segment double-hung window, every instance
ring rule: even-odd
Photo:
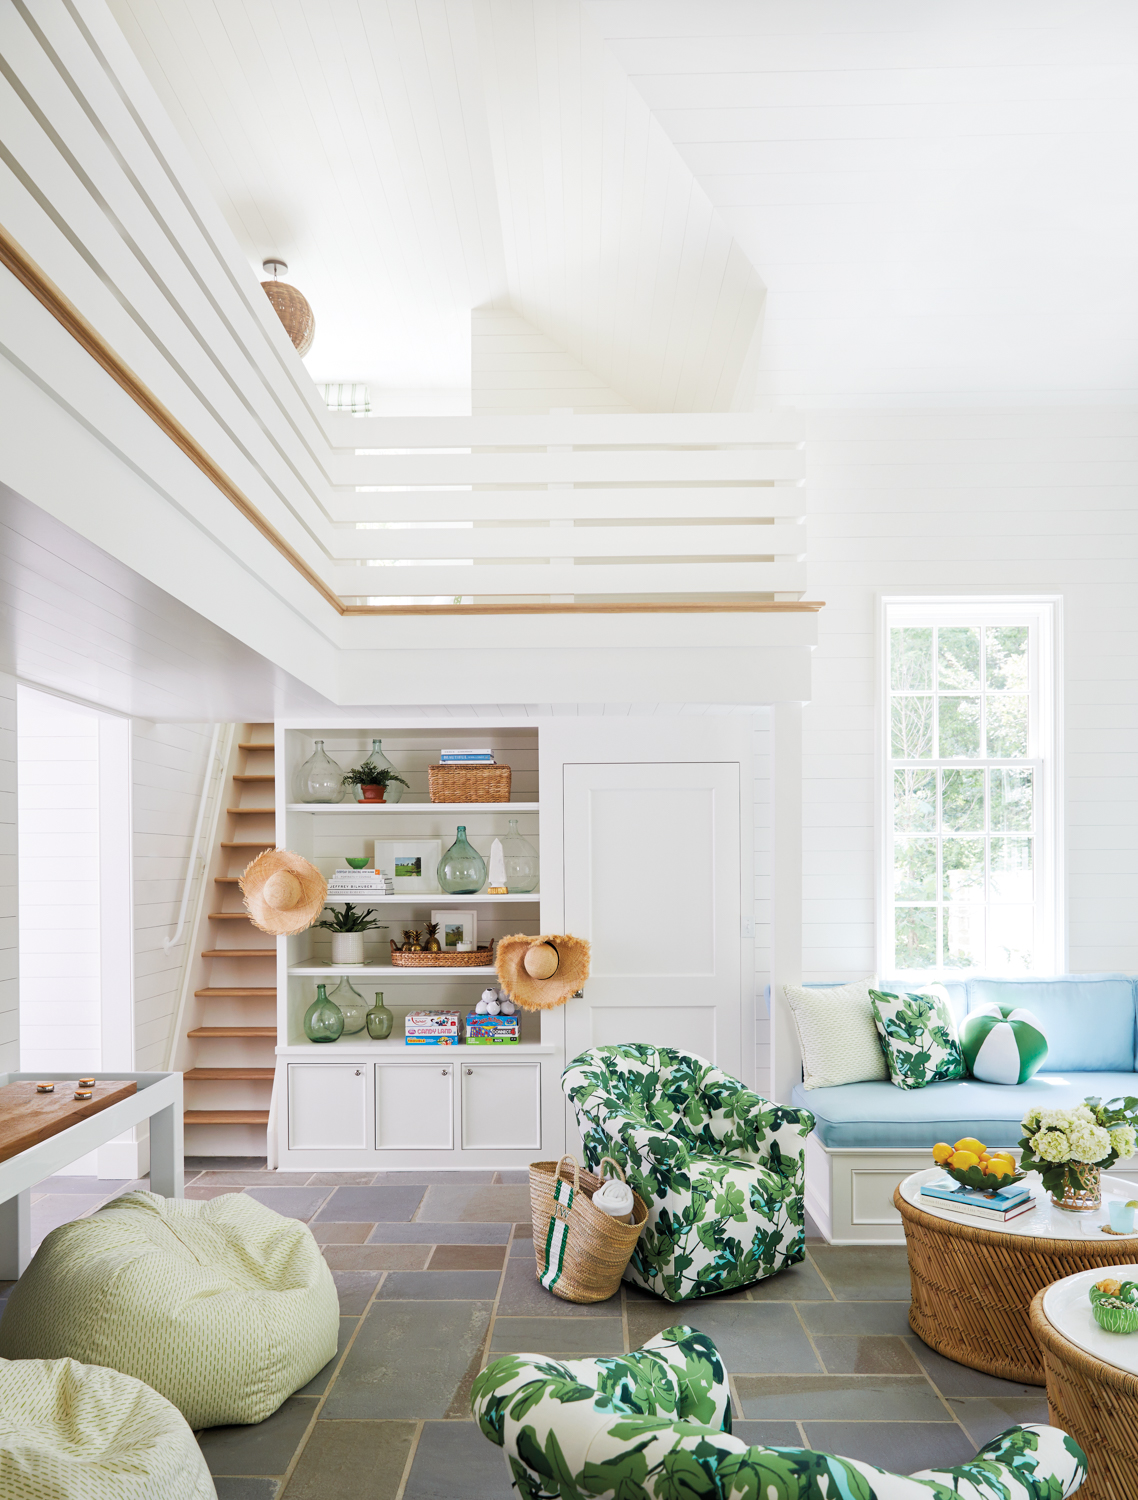
[[[882,973],[975,971],[993,974],[1052,973],[1060,957],[1056,864],[1055,687],[1052,604],[1034,601],[884,600],[884,871],[880,952]]]

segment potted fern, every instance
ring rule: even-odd
[[[350,903],[346,903],[341,910],[336,911],[326,908],[331,914],[331,919],[324,919],[314,925],[332,932],[332,964],[337,965],[360,965],[364,964],[363,933],[368,930],[380,928],[383,924],[376,918],[373,909],[358,909]]]
[[[407,787],[408,783],[391,768],[378,765],[370,758],[343,776],[342,781],[343,786],[358,786],[364,802],[384,802],[386,787],[393,782]]]

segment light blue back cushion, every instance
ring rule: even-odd
[[[1050,979],[975,979],[968,982],[968,1009],[972,1011],[993,1003],[1027,1008],[1037,1017],[1048,1042],[1048,1053],[1042,1069],[1047,1073],[1133,1070],[1135,1055],[1135,1001],[1133,980],[1123,975],[1087,975]]]

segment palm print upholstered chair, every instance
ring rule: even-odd
[[[629,1182],[648,1207],[648,1217],[625,1277],[675,1303],[749,1285],[804,1259],[804,1146],[815,1121],[809,1111],[771,1104],[701,1057],[667,1048],[631,1044],[593,1048],[573,1060],[562,1075],[562,1086],[575,1111],[589,1168],[596,1170],[605,1154],[621,1162]]]
[[[471,1408],[483,1434],[503,1450],[520,1500],[815,1500],[1066,1500],[1086,1479],[1085,1455],[1074,1441],[1054,1426],[1014,1426],[982,1447],[973,1460],[951,1468],[923,1470],[909,1477],[892,1475],[868,1463],[799,1448],[750,1446],[732,1435],[727,1376],[712,1340],[688,1327],[672,1327],[629,1355],[566,1362],[534,1354],[505,1355],[487,1367],[474,1382]]]

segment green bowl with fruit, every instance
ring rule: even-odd
[[[962,1169],[956,1169],[946,1163],[943,1169],[954,1181],[966,1187],[985,1192],[993,1192],[1024,1180],[1027,1174],[1017,1169],[1013,1173],[997,1176],[984,1172],[981,1167],[975,1166]]]
[[[1119,1334],[1131,1334],[1138,1331],[1138,1283],[1131,1281],[1117,1282],[1109,1277],[1090,1287],[1089,1294],[1093,1315],[1100,1326],[1107,1332]]]

